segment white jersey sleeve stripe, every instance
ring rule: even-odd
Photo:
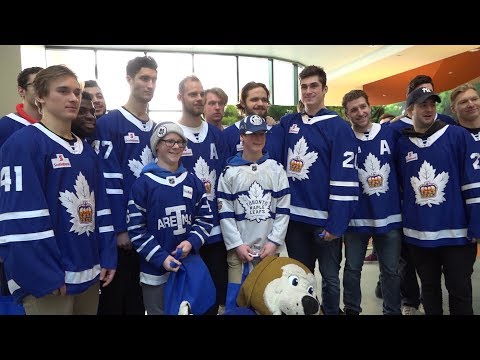
[[[334,195],[330,195],[329,198],[330,200],[345,201],[358,201],[358,196],[348,196]]]
[[[351,187],[358,187],[359,185],[359,183],[358,182],[344,181],[330,181],[330,185],[333,186]]]
[[[40,209],[42,210],[25,211],[15,212],[11,212],[0,214],[0,221],[21,219],[32,218],[48,216],[50,215],[48,209]]]
[[[478,181],[477,183],[473,183],[464,185],[461,187],[461,190],[464,191],[476,188],[480,188],[480,184]]]
[[[290,213],[293,214],[307,217],[311,218],[326,219],[328,218],[328,211],[316,210],[294,206],[290,205]]]
[[[122,189],[114,189],[106,188],[106,192],[107,194],[116,195],[122,195],[124,193]]]
[[[123,179],[123,174],[121,173],[106,173],[104,172],[103,174],[104,178],[113,179],[117,178],[118,179]]]
[[[5,243],[15,242],[28,241],[35,240],[39,240],[52,237],[54,236],[54,234],[53,230],[47,230],[47,231],[31,233],[23,234],[17,234],[2,236],[0,238],[0,244]]]

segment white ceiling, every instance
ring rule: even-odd
[[[353,89],[361,89],[363,85],[375,81],[443,59],[476,48],[480,45],[77,45],[81,47],[89,47],[125,50],[200,52],[223,54],[230,54],[262,56],[297,62],[301,65],[315,65],[322,66],[326,72],[329,91],[326,97],[326,105],[333,104],[339,105],[344,94]],[[407,85],[402,83],[402,87]]]

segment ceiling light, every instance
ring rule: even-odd
[[[451,71],[447,73],[450,75],[454,73]]]

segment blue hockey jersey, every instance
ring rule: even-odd
[[[140,281],[145,284],[154,285],[159,285],[166,282],[169,274],[163,266],[165,260],[183,240],[188,240],[192,245],[192,251],[198,254],[200,248],[206,241],[212,228],[213,216],[207,200],[203,183],[196,176],[189,172],[182,166],[174,173],[161,168],[156,163],[152,163],[144,168],[141,176],[133,184],[128,205],[128,232],[133,246],[140,255],[141,262],[140,269]]]
[[[464,129],[458,126],[446,125],[426,138],[402,136],[397,143],[397,153],[396,157],[403,190],[403,225],[404,239],[409,243],[423,247],[432,247],[462,245],[469,243],[469,238],[480,238],[480,155],[471,135]]]
[[[102,116],[97,120],[96,131],[97,140],[95,144],[103,162],[104,176],[108,194],[114,217],[115,233],[127,231],[126,218],[128,197],[132,184],[139,176],[144,166],[152,162],[154,158],[150,149],[150,139],[154,125],[153,121],[143,122],[124,109],[120,108]]]
[[[207,122],[203,121],[199,129],[195,129],[179,124],[182,128],[185,136],[188,140],[187,145],[182,155],[181,160],[182,165],[189,171],[193,173],[203,182],[207,196],[213,215],[213,228],[207,243],[209,244],[223,241],[220,229],[216,196],[216,191],[219,177],[225,165],[227,155],[225,148],[225,141],[220,130]]]
[[[0,148],[4,144],[8,137],[16,131],[22,128],[31,124],[29,121],[14,113],[11,113],[1,118],[0,119]]]
[[[275,132],[275,145],[284,149],[278,160],[284,165],[289,179],[291,194],[290,219],[301,222],[326,228],[330,233],[341,236],[345,231],[357,205],[359,189],[358,174],[355,165],[355,158],[357,151],[356,140],[353,132],[348,123],[334,112],[323,108],[314,117],[310,118],[305,114],[296,113],[284,115],[280,122],[281,131]]]
[[[101,268],[116,269],[117,254],[110,209],[108,205],[102,174],[99,173],[98,158],[93,149],[78,138],[72,145],[38,123],[26,127],[12,134],[0,150],[1,185],[0,190],[0,246],[6,249],[5,266],[9,289],[18,302],[28,294],[38,297],[45,296],[65,284],[69,294],[77,294],[84,291],[97,281]]]
[[[348,231],[375,234],[385,233],[393,229],[402,228],[400,197],[396,168],[394,160],[397,137],[393,130],[388,127],[384,127],[374,122],[369,132],[365,134],[355,132],[358,148],[357,161],[360,189],[359,202],[353,217],[350,221]]]

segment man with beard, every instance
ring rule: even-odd
[[[201,82],[196,76],[192,75],[183,79],[180,83],[177,98],[182,104],[182,116],[177,122],[182,128],[188,142],[181,159],[182,163],[186,169],[194,173],[204,184],[209,204],[213,214],[213,227],[210,236],[200,250],[200,255],[208,267],[216,288],[216,304],[206,313],[214,315],[218,313],[220,306],[225,304],[227,281],[227,265],[226,258],[227,254],[225,246],[220,230],[217,205],[215,196],[218,179],[225,165],[226,155],[225,145],[222,133],[219,129],[203,120],[201,116],[204,110],[205,102],[205,92]]]
[[[270,105],[270,93],[265,84],[251,81],[242,88],[239,103],[237,104],[237,108],[243,117],[251,115],[257,115],[267,120],[268,127],[266,145],[263,151],[271,153],[273,148],[268,144],[272,143],[269,140],[272,128],[271,124],[273,124],[272,118],[267,116],[268,109]],[[240,138],[240,133],[239,128],[241,121],[241,119],[223,131],[227,148],[228,157],[234,156],[239,152],[243,150],[243,144]]]
[[[118,251],[118,271],[115,279],[108,288],[102,288],[98,313],[102,315],[107,314],[122,314],[143,315],[145,312],[139,278],[140,267],[138,253],[133,249],[127,230],[127,206],[128,198],[132,184],[139,177],[143,167],[153,161],[153,157],[150,147],[150,139],[154,125],[148,114],[148,103],[153,99],[157,78],[157,63],[152,57],[144,56],[130,60],[126,68],[126,79],[130,87],[130,94],[127,103],[119,109],[113,110],[102,116],[97,122],[97,144],[96,149],[103,161],[105,182],[114,217]]]
[[[84,84],[84,91],[89,93],[92,97],[93,104],[95,108],[95,115],[97,119],[101,116],[107,113],[106,103],[101,89],[98,84],[95,80],[87,80]]]

